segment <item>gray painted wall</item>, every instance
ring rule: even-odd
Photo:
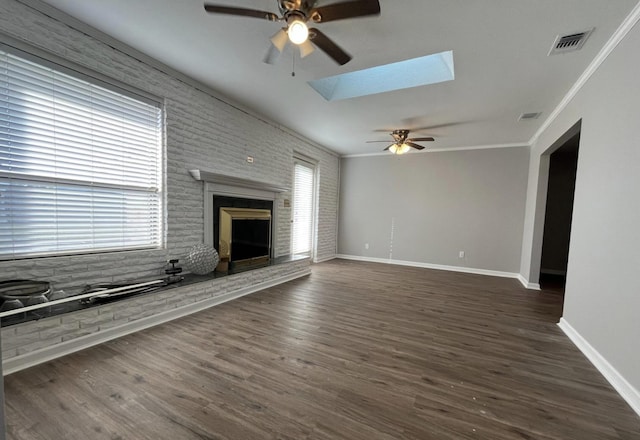
[[[575,195],[564,310],[564,319],[627,380],[636,391],[640,390],[640,350],[637,345],[640,334],[640,279],[637,272],[640,267],[640,132],[637,125],[640,120],[640,88],[637,81],[640,68],[640,27],[637,23],[571,101],[538,139],[532,150],[522,260],[522,275],[533,281],[537,280],[540,261],[535,252],[539,246],[540,212],[544,213],[544,191],[540,191],[540,182],[545,182],[545,151],[571,127],[582,119],[582,126]]]
[[[463,151],[347,158],[341,160],[340,212],[338,242],[338,254],[464,267],[515,273],[519,270],[529,154],[528,148],[519,148]],[[459,251],[465,251],[465,258],[459,259]]]

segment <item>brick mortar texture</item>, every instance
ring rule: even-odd
[[[294,152],[305,154],[318,162],[319,193],[317,257],[322,259],[334,256],[336,251],[339,157],[280,128],[183,82],[96,39],[14,0],[3,0],[0,4],[0,31],[41,49],[162,98],[165,112],[166,212],[166,245],[164,249],[78,256],[32,259],[0,262],[1,279],[24,278],[51,281],[56,289],[64,289],[68,294],[76,293],[86,284],[115,282],[147,276],[161,276],[165,262],[170,258],[182,258],[194,244],[203,242],[203,183],[193,180],[187,170],[197,168],[249,179],[267,181],[291,187]],[[274,249],[276,256],[290,253],[291,211],[283,202],[291,196],[288,192],[278,196],[275,205],[279,225],[275,225]],[[246,163],[246,155],[254,156],[254,164]]]
[[[228,293],[232,293],[259,283],[267,282],[298,273],[309,267],[308,259],[258,269],[248,272],[157,292],[138,297],[134,297],[80,311],[2,328],[1,333],[3,361],[35,351],[51,347],[61,343],[117,327],[151,316],[218,297]]]

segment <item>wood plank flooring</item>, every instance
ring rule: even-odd
[[[159,439],[238,440],[242,439],[317,440],[534,439],[625,440],[640,439],[640,420],[556,326],[561,314],[561,295],[527,291],[515,280],[343,260],[314,265],[312,275],[234,301],[182,319],[129,336],[5,377],[8,438],[16,440]]]

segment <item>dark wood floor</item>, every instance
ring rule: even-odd
[[[6,377],[8,438],[25,440],[162,439],[282,439],[419,440],[432,439],[574,439],[579,440],[640,439],[640,420],[556,326],[561,310],[559,295],[525,290],[514,280],[385,265],[336,260],[314,266],[313,275]]]

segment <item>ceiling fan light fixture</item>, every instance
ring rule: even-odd
[[[315,49],[313,45],[310,41],[311,40],[307,40],[299,45],[298,44],[300,51],[301,58],[304,58],[310,54],[314,52]]]
[[[403,144],[394,144],[388,148],[388,151],[392,153],[392,154],[401,155],[406,153],[410,151],[411,147],[405,143],[401,143]]]
[[[283,51],[288,41],[288,37],[287,35],[286,28],[282,28],[271,37],[271,41],[273,45],[279,52]]]
[[[404,143],[399,145],[398,144],[394,144],[395,149],[392,147],[394,151],[391,152],[394,154],[403,154],[408,153],[411,148],[411,147]],[[391,148],[389,148],[389,151],[391,151]]]
[[[309,34],[309,30],[307,26],[303,21],[299,19],[294,19],[289,24],[287,33],[290,41],[295,44],[299,45],[307,41]]]

